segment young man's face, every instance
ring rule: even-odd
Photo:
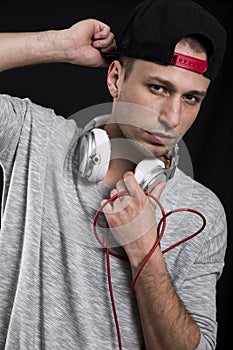
[[[119,62],[115,62],[109,70],[108,83],[110,92],[114,98],[114,102],[122,102],[140,106],[138,112],[132,113],[131,121],[128,112],[127,119],[127,124],[119,122],[118,127],[118,135],[136,141],[157,156],[164,154],[170,148],[186,133],[196,118],[210,82],[210,80],[200,74],[184,69],[173,66],[164,66],[151,62],[140,60],[135,60],[132,71],[126,80],[124,78],[124,73]],[[202,59],[205,59],[205,53],[197,53],[188,47],[178,44],[175,51]],[[142,107],[146,107],[144,113]]]

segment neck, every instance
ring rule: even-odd
[[[150,158],[154,156],[142,146],[141,146],[136,142],[132,140],[125,138],[122,133],[117,123],[111,123],[104,126],[105,131],[108,133],[110,139],[111,145],[111,158],[107,173],[103,181],[112,187],[115,187],[117,182],[122,179],[125,172],[130,171],[134,171],[138,163],[145,158]]]
[[[134,171],[136,164],[132,161],[132,157],[130,157],[128,153],[129,148],[129,142],[123,136],[119,127],[118,123],[108,123],[110,124],[105,124],[104,129],[108,134],[111,141],[111,158],[108,169],[107,173],[103,181],[112,187],[115,187],[117,182],[122,179],[125,172],[128,171]]]
[[[134,171],[134,170],[136,166],[137,165],[132,162],[124,159],[112,159],[110,162],[107,173],[103,181],[107,184],[112,187],[115,187],[117,182],[122,179],[123,179],[123,175],[128,171]]]

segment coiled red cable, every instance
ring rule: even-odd
[[[154,200],[160,208],[162,216],[157,226],[158,238],[151,249],[148,254],[143,261],[136,274],[132,283],[131,289],[133,291],[140,274],[148,261],[160,243],[165,231],[166,225],[166,218],[171,215],[178,212],[184,211],[193,213],[199,216],[203,221],[202,225],[200,229],[194,233],[170,246],[162,251],[163,255],[164,254],[173,249],[179,245],[191,239],[196,236],[203,231],[206,225],[206,220],[203,214],[198,211],[194,209],[188,208],[180,208],[170,211],[166,213],[160,201],[156,197],[149,193],[145,191],[145,194]],[[97,220],[103,209],[106,205],[112,202],[119,197],[128,195],[128,191],[125,190],[118,193],[107,200],[98,210],[94,218],[93,224],[93,228],[95,236],[100,245],[104,248],[106,252],[107,270],[108,282],[111,301],[117,334],[119,350],[122,350],[122,344],[119,324],[116,309],[111,278],[110,255],[114,256],[121,259],[127,260],[127,257],[119,254],[108,247],[108,225],[106,222],[106,243],[104,244],[99,237],[96,228]]]

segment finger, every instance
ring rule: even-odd
[[[108,36],[111,30],[109,26],[101,22],[97,22],[98,26],[96,29],[96,31],[94,35],[94,39],[96,39],[96,40],[104,38]]]
[[[110,198],[115,196],[118,192],[116,188],[113,188],[115,189],[111,190],[110,194]]]
[[[112,199],[111,203],[112,209],[112,211],[117,212],[122,209],[120,204],[121,200],[120,196],[119,198],[118,196],[118,192],[116,188],[114,189],[110,192],[110,199]]]
[[[151,195],[159,201],[162,193],[166,187],[166,183],[160,182],[162,183],[160,183],[156,186],[153,189],[150,194]],[[150,198],[151,200],[151,204],[155,207],[156,207],[157,201],[154,200],[156,199]]]
[[[127,204],[127,203],[125,200],[125,196],[120,194],[122,193],[121,192],[125,190],[126,188],[123,180],[120,180],[117,184],[115,189],[112,191],[111,192],[111,197],[116,196],[116,197],[112,202],[112,206],[114,213],[119,212],[123,210]]]
[[[144,193],[141,187],[136,180],[134,176],[133,172],[126,172],[124,175],[124,181],[130,196],[134,197],[135,196],[141,196],[143,194],[144,196]]]
[[[107,48],[111,46],[115,46],[116,45],[115,40],[115,38],[113,34],[111,32],[107,37],[96,39],[93,40],[92,45],[96,48],[102,49]]]
[[[118,181],[116,185],[116,189],[119,195],[120,202],[121,201],[124,199],[124,196],[120,194],[123,192],[127,191],[127,189],[123,179],[122,179]]]
[[[113,211],[113,201],[111,201],[111,197],[112,198],[118,193],[116,189],[113,189],[110,193],[110,199],[107,200],[107,199],[101,201],[101,206],[103,206],[103,208],[102,208],[104,213],[112,213]]]
[[[103,206],[103,212],[106,213],[112,213],[112,207],[110,203],[106,203],[109,201],[105,199],[106,200],[102,200],[101,203],[102,208]]]
[[[160,182],[162,183],[160,183],[156,186],[155,187],[152,191],[151,194],[157,198],[158,199],[159,199],[166,186],[166,183]]]
[[[118,192],[124,191],[128,189],[127,188],[123,179],[122,179],[118,181],[116,185],[116,188]]]
[[[124,181],[123,179],[119,181],[118,181],[116,185],[116,189],[119,197],[114,201],[114,208],[116,211],[120,211],[127,207],[127,206],[132,198],[132,197],[128,195],[128,191]]]
[[[100,53],[106,53],[111,52],[116,50],[117,46],[116,47],[116,42],[114,41],[115,42],[110,45],[104,48],[103,48],[98,49],[102,52]]]

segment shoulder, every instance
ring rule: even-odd
[[[205,225],[201,234],[197,236],[197,239],[191,239],[186,246],[186,248],[182,250],[185,257],[184,261],[186,261],[187,256],[185,254],[192,256],[194,261],[205,263],[209,262],[219,264],[219,271],[221,271],[224,261],[227,243],[227,221],[224,207],[221,201],[214,191],[197,181],[177,168],[174,178],[170,180],[167,186],[166,201],[165,211],[178,209],[182,208],[184,209],[183,214],[181,213],[172,215],[170,222],[171,229],[173,232],[175,226],[176,238],[184,238],[188,231],[192,234],[201,228],[203,221],[202,217],[205,221]],[[186,210],[191,208],[191,212]]]
[[[216,212],[216,210],[224,211],[223,205],[221,201],[214,191],[209,188],[203,184],[199,182],[179,169],[177,169],[174,178],[173,182],[170,186],[174,191],[176,186],[179,193],[180,197],[183,203],[192,203],[199,207],[203,209],[208,208],[208,212],[212,210]]]
[[[0,94],[0,101],[1,113],[12,115],[14,114],[16,116],[21,117],[22,121],[27,117],[32,117],[43,118],[45,121],[46,117],[52,118],[50,117],[52,117],[58,121],[56,122],[61,122],[65,119],[63,116],[56,114],[54,110],[50,107],[43,106],[38,104],[34,102],[29,98],[27,97],[23,98],[21,97],[13,96],[6,94]]]
[[[205,217],[206,221],[206,229],[209,231],[208,238],[210,238],[216,235],[222,235],[226,236],[227,228],[227,223],[225,209],[223,204],[219,198],[214,191],[187,175],[179,169],[177,169],[174,178],[170,180],[167,186],[166,192],[164,196],[165,201],[164,205],[165,205],[166,210],[173,210],[179,208],[188,208],[201,213]]]

